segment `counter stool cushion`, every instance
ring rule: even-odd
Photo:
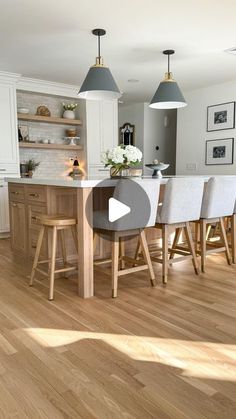
[[[157,223],[164,224],[173,224],[192,221],[199,219],[201,207],[204,184],[204,178],[195,177],[191,178],[173,178],[169,179],[165,187],[164,199],[162,205],[158,207],[157,218]],[[194,197],[191,201],[190,197]]]
[[[236,188],[236,182],[235,178],[227,177],[211,177],[205,187],[202,204],[201,213],[201,218],[206,219],[229,216],[233,214],[235,208]]]

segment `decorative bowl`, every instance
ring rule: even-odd
[[[29,109],[27,108],[20,107],[17,109],[18,113],[27,114],[29,113]]]
[[[153,170],[153,172],[152,177],[157,178],[162,178],[162,174],[161,171],[167,169],[169,166],[169,164],[162,163],[158,163],[158,164],[153,163],[151,164],[146,164],[145,166]]]

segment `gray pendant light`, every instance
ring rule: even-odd
[[[173,78],[172,74],[170,71],[170,56],[176,52],[173,50],[166,50],[162,53],[168,56],[168,71],[165,75],[165,79],[160,83],[158,88],[155,93],[149,105],[151,108],[160,109],[174,109],[178,108],[185,107],[187,104],[177,84]]]
[[[103,29],[95,29],[91,32],[98,37],[98,56],[96,59],[96,64],[92,66],[89,70],[85,79],[80,89],[78,94],[79,98],[86,99],[96,100],[109,99],[118,99],[121,95],[118,87],[108,67],[104,66],[102,58],[100,54],[100,37],[105,35],[106,31]]]

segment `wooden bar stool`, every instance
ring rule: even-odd
[[[120,179],[116,185],[113,197],[131,208],[131,212],[117,219],[113,222],[109,221],[108,211],[95,211],[93,219],[94,223],[94,231],[95,239],[97,234],[104,235],[110,237],[112,247],[111,272],[102,268],[102,273],[107,273],[111,276],[112,288],[112,298],[117,297],[118,283],[118,278],[124,275],[137,272],[143,270],[148,270],[152,287],[155,285],[155,276],[151,261],[146,239],[144,228],[148,226],[154,226],[155,224],[160,185],[160,181],[151,179]],[[143,256],[142,260],[137,260],[125,255],[125,240],[133,236],[139,236]],[[148,219],[143,218],[143,210],[147,206],[150,211]],[[98,260],[93,263],[98,269],[101,264],[107,263],[107,260]],[[121,262],[119,269],[119,261]]]
[[[56,273],[68,272],[77,269],[77,267],[67,263],[67,258],[65,242],[64,231],[71,228],[72,235],[74,242],[76,250],[77,252],[77,238],[76,223],[76,219],[61,215],[43,215],[38,218],[41,224],[41,228],[39,234],[35,255],[29,285],[32,286],[34,279],[36,270],[37,271],[46,276],[49,276],[49,300],[53,300],[54,288],[54,278]],[[39,261],[40,253],[43,241],[45,230],[47,229],[52,231],[51,255],[51,259],[43,260]],[[61,246],[63,263],[64,267],[59,269],[55,269],[56,260],[61,258],[56,259],[57,244],[57,233],[58,233],[60,241]],[[44,264],[48,263],[49,267],[49,272],[46,272],[38,267],[38,265]]]
[[[205,187],[204,193],[199,224],[200,224],[200,251],[197,252],[201,254],[201,266],[202,272],[205,272],[206,257],[208,254],[220,252],[224,251],[229,265],[232,263],[226,234],[224,221],[225,217],[232,217],[233,227],[234,230],[234,219],[233,215],[235,206],[236,188],[235,179],[228,177],[211,177],[208,181]],[[219,223],[219,227],[221,238],[221,242],[211,242],[207,241],[207,226],[215,223]]]
[[[199,219],[200,215],[203,193],[204,183],[204,179],[200,177],[194,177],[186,178],[175,178],[169,179],[165,187],[164,197],[162,205],[158,210],[155,228],[162,229],[162,258],[154,256],[155,250],[151,252],[151,260],[162,264],[162,275],[163,283],[166,284],[168,277],[168,269],[173,263],[182,261],[191,257],[195,273],[199,274],[198,264],[190,226],[190,222]],[[187,242],[187,247],[183,247],[178,244],[182,230],[184,231]],[[168,243],[168,239],[170,232],[175,230],[175,236],[172,248],[169,248]],[[180,255],[180,257],[174,258],[175,254]]]

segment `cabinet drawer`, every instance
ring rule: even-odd
[[[106,178],[110,176],[110,169],[105,167],[101,165],[94,166],[96,165],[90,165],[89,168],[89,176],[94,176],[96,178]]]
[[[47,209],[46,206],[39,205],[33,204],[29,204],[28,207],[28,222],[29,228],[33,227],[36,228],[40,226],[40,224],[38,218],[40,215],[45,214],[47,213]]]
[[[1,163],[0,161],[0,175],[4,175],[4,176],[8,174],[18,174],[19,172],[19,165],[15,163]]]
[[[13,184],[9,184],[9,199],[12,201],[24,201],[25,197],[25,190],[23,185]]]
[[[40,186],[27,186],[26,190],[26,194],[28,201],[39,202],[46,202],[46,187]]]

